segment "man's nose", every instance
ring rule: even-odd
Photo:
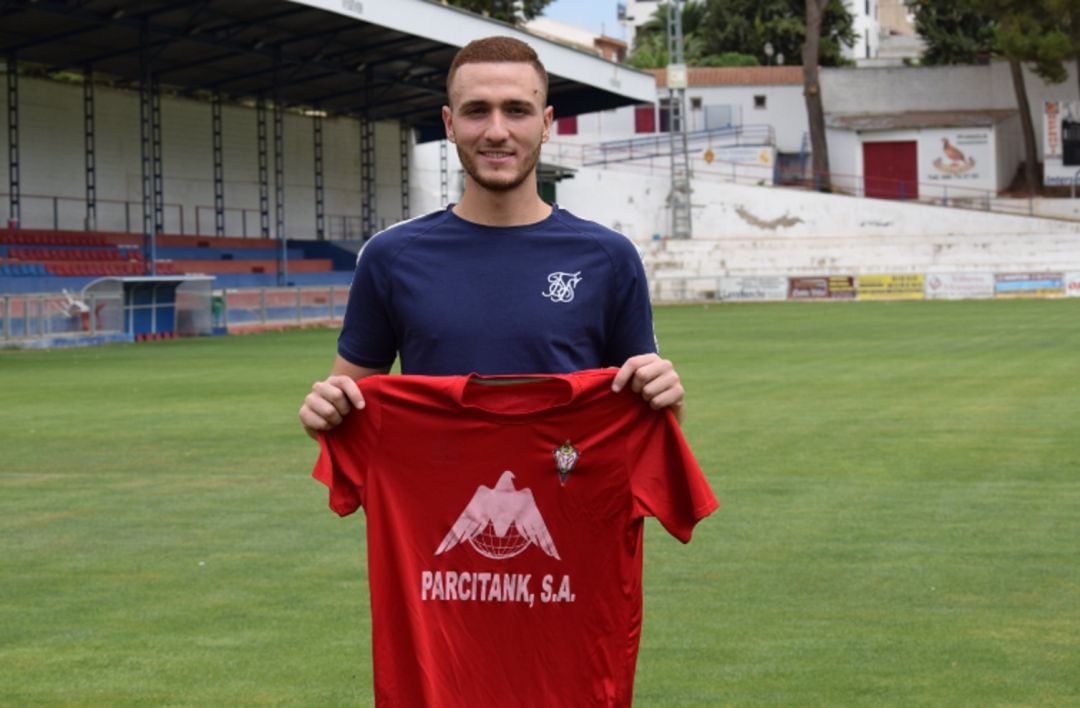
[[[485,137],[489,140],[494,141],[498,141],[507,140],[509,133],[507,126],[506,116],[500,111],[492,111]]]

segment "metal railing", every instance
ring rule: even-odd
[[[20,194],[21,222],[17,225],[28,228],[81,231],[96,231],[142,233],[142,202],[106,199],[97,199],[95,203],[95,220],[93,224],[88,223],[85,198],[54,195]],[[185,234],[184,208],[181,204],[170,203],[164,205],[166,229],[168,233]],[[0,192],[0,213],[8,213],[9,193]]]
[[[124,324],[122,295],[90,296],[84,299],[78,299],[66,293],[0,294],[0,342],[10,345],[23,340],[53,337],[62,335],[85,336],[122,333]]]
[[[214,327],[228,331],[239,331],[266,328],[340,323],[344,315],[349,290],[348,286],[330,286],[314,287],[299,287],[271,288],[227,289],[215,292],[213,308]]]

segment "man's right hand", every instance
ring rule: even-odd
[[[299,418],[309,436],[316,440],[318,432],[332,429],[341,423],[345,416],[354,409],[359,410],[364,408],[364,398],[355,381],[372,375],[389,373],[390,367],[375,369],[355,365],[343,359],[338,355],[330,376],[326,379],[313,384],[299,411]]]

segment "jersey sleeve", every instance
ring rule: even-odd
[[[615,299],[603,359],[603,366],[620,366],[629,358],[636,355],[657,352],[657,345],[654,331],[651,303],[643,261],[634,244],[627,239],[623,238],[615,254]]]
[[[364,386],[365,408],[348,414],[342,423],[332,430],[318,433],[320,452],[311,475],[329,489],[329,507],[341,517],[351,514],[364,504],[366,481],[376,448],[380,418],[380,409],[377,393]]]
[[[717,509],[719,505],[704,475],[683,436],[673,413],[669,410],[655,411],[646,408],[642,414],[643,419],[633,426],[627,437],[630,474],[635,517],[654,516],[670,534],[682,542],[688,543],[696,523]]]
[[[390,288],[389,282],[390,237],[384,235],[374,237],[366,243],[359,253],[337,348],[340,355],[350,363],[369,368],[380,368],[391,365],[396,360],[397,338],[389,312]]]

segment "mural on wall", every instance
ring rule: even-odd
[[[920,135],[919,146],[922,181],[939,184],[957,182],[969,187],[981,189],[994,189],[992,169],[992,138],[989,130],[967,128],[956,130],[926,130]]]
[[[1048,186],[1053,185],[1072,185],[1077,178],[1080,171],[1080,101],[1044,102],[1043,130],[1044,166],[1044,184]]]
[[[972,170],[976,164],[975,158],[966,154],[963,150],[950,143],[949,137],[941,137],[943,155],[933,161],[934,168],[940,172],[952,175],[961,175]]]

